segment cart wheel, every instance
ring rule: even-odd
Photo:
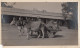
[[[51,33],[48,33],[48,37],[51,38],[53,37],[53,33],[49,32]]]

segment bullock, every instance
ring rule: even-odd
[[[38,21],[34,21],[26,23],[24,26],[24,31],[27,32],[27,39],[31,38],[30,37],[30,34],[34,32],[37,32],[38,33],[38,37],[37,37],[38,39],[41,35],[42,32],[42,38],[44,38],[44,23],[40,20],[42,19],[38,19]]]

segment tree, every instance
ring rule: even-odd
[[[68,20],[71,20],[72,14],[71,10],[73,9],[71,8],[70,8],[68,3],[62,3],[62,8],[63,6],[62,10],[62,14],[64,18],[65,26],[69,27],[67,26],[69,26],[69,22],[67,22],[68,18],[70,19]]]
[[[3,7],[8,7],[12,8],[16,3],[14,2],[2,2],[1,5]]]
[[[67,25],[67,19],[68,11],[69,7],[68,9],[68,4],[66,3],[62,3],[62,8],[63,6],[62,10],[62,14],[64,18],[65,25]]]

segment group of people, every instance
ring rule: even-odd
[[[10,25],[16,25],[17,26],[20,33],[20,35],[23,35],[24,34],[24,32],[27,32],[27,38],[29,38],[29,34],[32,34],[34,30],[34,32],[37,32],[38,33],[38,39],[41,36],[41,33],[42,33],[42,38],[44,38],[44,32],[45,32],[44,29],[45,27],[48,28],[47,31],[51,29],[50,27],[53,27],[53,24],[54,24],[54,26],[58,24],[56,24],[57,22],[51,21],[49,23],[45,24],[40,18],[37,18],[37,20],[36,21],[32,21],[28,19],[26,16],[26,20],[23,20],[23,18],[22,17],[19,17],[19,19],[17,21],[15,17],[13,17],[13,20],[11,21]],[[53,28],[56,28],[57,27],[58,28],[57,26]],[[52,23],[51,25],[50,23]],[[48,27],[48,26],[50,26]],[[49,29],[50,28],[50,29]],[[54,34],[55,34],[55,33]]]
[[[22,36],[24,32],[24,30],[23,30],[25,25],[28,23],[27,18],[26,16],[26,20],[22,20],[24,19],[21,17],[19,17],[18,21],[14,16],[13,19],[10,24],[11,25],[16,25],[17,26],[19,31]]]

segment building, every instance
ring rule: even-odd
[[[46,19],[54,19],[54,20],[58,20],[60,22],[61,25],[64,22],[64,17],[63,16],[62,13],[53,13],[53,12],[48,12],[44,10],[43,11],[38,11],[38,10],[24,10],[24,9],[17,9],[17,8],[13,8],[13,7],[7,7],[3,5],[1,8],[1,12],[3,13],[1,15],[2,15],[2,23],[10,23],[12,19],[15,16],[16,17],[16,16],[23,16],[23,17],[40,17],[40,18],[44,18],[46,20]],[[69,23],[73,22],[71,20],[72,20],[71,16],[68,15],[67,18],[68,21],[70,21]],[[73,28],[72,24],[69,24],[69,26]],[[75,5],[75,3],[71,4],[74,5],[75,7],[78,7]],[[76,17],[76,21],[77,21],[77,17]],[[71,5],[70,3],[67,3]],[[75,20],[74,20],[74,23],[75,23]],[[77,16],[77,13],[76,16]],[[77,9],[77,8],[76,8]],[[75,12],[75,11],[74,11]],[[77,23],[77,22],[76,22]],[[76,25],[77,25],[77,24]],[[75,27],[74,27],[75,28]]]

